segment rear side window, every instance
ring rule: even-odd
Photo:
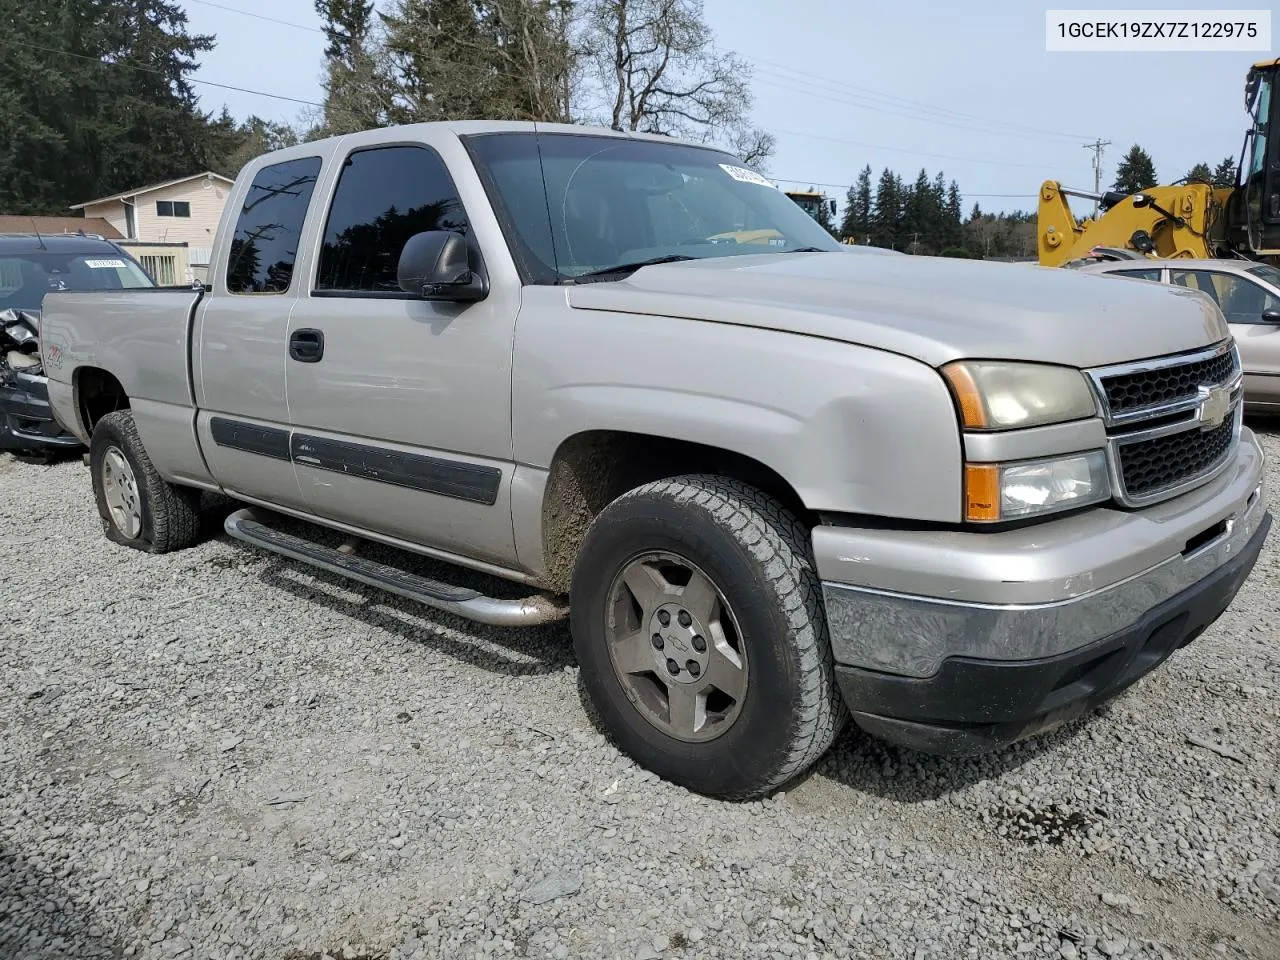
[[[244,200],[230,246],[226,281],[229,292],[247,294],[258,293],[281,294],[289,290],[304,219],[321,167],[320,157],[308,157],[263,167],[255,177]]]
[[[366,149],[353,152],[343,166],[328,216],[315,284],[316,292],[400,292],[396,273],[401,252],[408,239],[419,232],[446,230],[466,234],[468,227],[462,204],[443,160],[432,149],[410,145]]]
[[[1153,269],[1127,270],[1121,270],[1113,271],[1114,275],[1127,278],[1144,280],[1149,281],[1160,281],[1161,272],[1159,268]]]

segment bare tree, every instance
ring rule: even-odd
[[[701,0],[586,0],[582,42],[593,68],[593,79],[603,96],[606,121],[613,129],[665,134],[703,141],[717,141],[757,164],[773,152],[773,136],[750,128],[748,120],[751,103],[750,69],[737,55],[717,51],[703,15]]]

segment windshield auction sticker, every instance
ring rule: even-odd
[[[1046,50],[1050,52],[1191,52],[1200,51],[1269,52],[1271,48],[1271,10],[1120,10],[1046,10]]]
[[[122,260],[116,259],[86,259],[83,261],[89,268],[98,269],[125,269],[125,264]]]
[[[730,177],[738,181],[755,184],[776,189],[775,184],[757,172],[744,167],[725,164],[718,164]]]

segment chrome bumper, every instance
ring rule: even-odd
[[[917,678],[931,677],[950,656],[1012,662],[1054,656],[1076,649],[1127,628],[1154,607],[1189,588],[1235,557],[1254,535],[1266,514],[1266,492],[1262,478],[1263,454],[1251,430],[1244,429],[1233,465],[1210,483],[1177,498],[1138,512],[1101,509],[1012,531],[997,533],[894,531],[823,526],[814,531],[815,558],[822,581],[834,658],[836,663]]]

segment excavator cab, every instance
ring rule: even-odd
[[[1280,98],[1277,81],[1280,76],[1280,59],[1255,64],[1247,74],[1245,93],[1246,108],[1252,120],[1244,141],[1236,187],[1227,203],[1226,217],[1232,245],[1255,256],[1273,257],[1280,254]]]

